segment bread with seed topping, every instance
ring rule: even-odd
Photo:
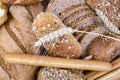
[[[87,0],[88,5],[94,10],[106,25],[107,28],[111,31],[115,33],[120,34],[119,27],[120,29],[120,0]]]
[[[85,80],[85,79],[84,75],[83,75],[81,70],[76,70],[72,69],[74,70],[68,69],[55,68],[49,67],[42,67],[38,73],[38,78],[37,76],[38,80]]]
[[[64,31],[58,32],[60,33],[56,33],[53,31],[55,31],[64,27],[65,27],[65,26],[58,17],[51,13],[47,12],[46,13],[42,13],[38,15],[36,19],[34,21],[33,25],[34,31],[36,35],[37,39],[41,39],[39,38],[46,36],[44,35],[48,35],[48,34],[53,32],[55,33],[51,36],[48,36],[47,39],[48,39],[54,36],[57,38],[55,38],[49,41],[43,39],[43,41],[47,41],[44,43],[43,44],[44,46],[47,50],[49,54],[49,55],[62,57],[75,58],[79,58],[81,54],[82,49],[81,48],[80,44],[78,42],[73,36],[73,35],[69,33],[69,32],[62,35],[60,34],[64,33]],[[55,36],[60,36],[58,37]]]

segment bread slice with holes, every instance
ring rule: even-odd
[[[81,70],[76,70],[72,69],[74,70],[70,69],[64,69],[58,68],[46,67],[42,67],[38,73],[37,77],[38,75],[37,79],[40,80],[85,80],[85,79],[84,75],[83,75]]]
[[[56,14],[58,17],[60,14],[60,19],[62,19],[62,20],[70,14],[72,14],[76,11],[79,10],[79,7],[82,6],[80,5],[85,3],[85,0],[51,0],[50,3],[49,3],[46,11],[49,12]],[[63,16],[62,17],[62,15],[63,15]],[[64,15],[65,15],[65,16],[64,17]]]
[[[42,13],[38,15],[36,19],[34,21],[33,25],[34,31],[36,35],[36,36],[39,40],[40,38],[45,36],[47,35],[48,37],[43,39],[42,41],[44,42],[45,40],[45,43],[42,43],[47,50],[49,54],[50,55],[62,57],[75,58],[79,58],[81,54],[82,49],[81,48],[80,44],[79,43],[73,36],[71,33],[70,34],[68,30],[66,33],[66,30],[62,30],[64,27],[65,29],[65,26],[58,17],[51,13],[47,12],[46,13]],[[57,30],[61,30],[62,31],[54,32]],[[50,36],[49,34],[54,34]],[[38,41],[38,43],[36,42],[38,45],[39,43]]]

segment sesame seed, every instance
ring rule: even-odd
[[[44,30],[47,28],[45,26],[41,28]]]
[[[73,47],[69,46],[68,49],[71,49]]]
[[[51,27],[51,25],[49,24],[47,24],[47,27]]]

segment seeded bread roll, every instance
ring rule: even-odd
[[[44,0],[0,0],[0,2],[6,3],[9,4],[25,4],[23,5],[27,4],[31,4],[36,3]]]
[[[38,80],[85,80],[84,77],[84,76],[80,70],[76,70],[66,69],[55,68],[49,67],[42,67],[38,73]]]
[[[82,49],[81,51],[81,47],[80,45],[77,41],[73,36],[72,34],[68,33],[66,33],[61,36],[60,34],[64,33],[64,31],[62,31],[58,33],[54,33],[54,35],[52,36],[47,37],[50,38],[54,36],[59,36],[58,38],[54,38],[53,40],[47,42],[47,41],[43,44],[45,48],[46,48],[50,55],[63,57],[78,58],[80,57],[81,53]],[[33,27],[34,33],[35,31],[36,36],[38,39],[55,31],[64,27],[66,26],[59,20],[59,18],[54,15],[54,14],[46,12],[47,13],[42,13],[38,15],[36,19],[34,20]]]
[[[7,15],[8,10],[7,5],[0,2],[0,25],[2,25],[7,19],[8,18]]]
[[[107,28],[108,26],[108,30],[109,29],[113,32],[115,33],[119,33],[120,35],[120,31],[116,29],[119,28],[120,28],[120,0],[87,0],[88,5],[94,10],[96,10],[94,11],[98,14],[99,18],[100,16],[101,18],[106,25]]]
[[[88,46],[88,50],[87,51],[89,55],[93,55],[93,59],[97,60],[106,61],[111,61],[117,56],[120,54],[120,42],[112,39],[106,38],[104,38],[100,36],[96,38],[92,41],[92,43]],[[109,34],[105,34],[108,36],[114,37],[116,37]]]

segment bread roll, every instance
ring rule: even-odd
[[[8,18],[7,15],[8,10],[7,5],[0,2],[0,25],[2,25],[7,19]]]
[[[120,42],[112,39],[106,38],[104,38],[100,36],[96,38],[95,38],[88,47],[88,51],[87,49],[89,55],[93,55],[93,59],[105,61],[111,61],[117,56],[120,54]],[[108,36],[115,37],[115,36],[109,34],[105,34]]]
[[[103,21],[106,25],[107,28],[111,30],[111,31],[115,33],[119,33],[120,35],[120,31],[117,29],[120,28],[120,0],[87,0],[88,5],[94,10],[95,10],[95,11],[98,15],[99,16],[100,16]]]
[[[45,12],[47,13],[42,13],[38,15],[36,19],[34,21],[33,25],[33,29],[36,35],[37,39],[38,39],[44,36],[49,34],[50,33],[54,32],[54,35],[47,37],[48,38],[55,37],[57,38],[54,38],[54,39],[50,41],[45,41],[47,42],[43,43],[44,47],[46,48],[49,53],[49,55],[64,57],[73,58],[79,58],[81,54],[81,47],[80,45],[74,37],[69,32],[64,34],[61,36],[62,33],[64,33],[64,31],[60,31],[59,33],[55,33],[54,31],[62,28],[66,26],[54,15],[55,14],[49,13]],[[59,36],[58,38],[55,36]]]
[[[55,68],[49,67],[42,67],[38,73],[38,80],[84,80],[84,76],[80,70],[76,70],[72,69],[74,70],[68,69]]]
[[[27,4],[31,4],[36,3],[44,0],[0,0],[0,2],[6,3],[9,4],[25,4],[23,5]]]

